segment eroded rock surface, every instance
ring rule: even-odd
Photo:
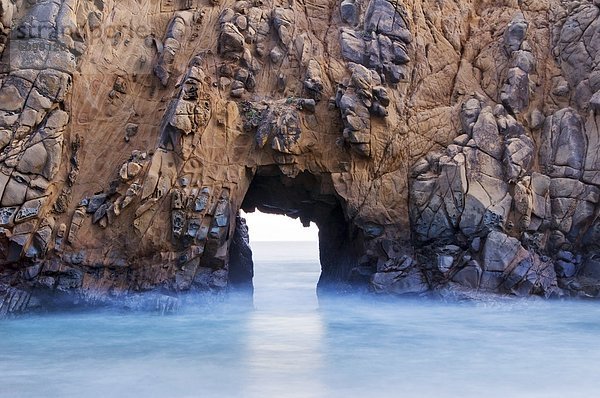
[[[600,288],[600,6],[597,0],[479,1],[380,0],[306,1],[112,0],[0,1],[0,316],[65,303],[121,303],[131,296],[158,298],[157,305],[171,305],[185,292],[223,292],[235,286],[251,289],[252,265],[246,227],[238,211],[259,209],[319,224],[322,272],[319,288],[343,291],[365,289],[382,294],[424,294],[437,291],[484,292],[519,295],[599,297]]]

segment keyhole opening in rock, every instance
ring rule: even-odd
[[[294,177],[285,176],[277,167],[263,167],[258,169],[251,182],[241,207],[244,212],[251,213],[257,210],[263,213],[283,215],[299,220],[306,226],[312,222],[318,227],[319,257],[321,272],[317,286],[319,295],[330,290],[338,292],[345,289],[352,279],[351,272],[356,266],[362,250],[362,235],[351,229],[344,213],[341,202],[332,186],[331,179],[305,172],[300,173]],[[252,289],[253,265],[248,259],[249,254],[243,243],[239,244],[239,237],[234,237],[234,243],[231,248],[229,276],[231,287]],[[249,233],[252,242],[252,229]]]

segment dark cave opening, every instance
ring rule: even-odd
[[[318,294],[334,291],[338,292],[347,290],[350,286],[352,270],[357,266],[358,259],[362,254],[362,246],[359,232],[352,228],[346,218],[341,200],[336,194],[329,175],[317,175],[307,172],[301,172],[294,178],[283,175],[277,166],[258,168],[241,206],[242,211],[251,212],[257,210],[269,214],[284,215],[301,221],[306,226],[314,222],[319,230],[319,256],[321,267],[321,274],[317,286]],[[253,271],[251,262],[247,261],[251,253],[241,240],[240,232],[235,234],[230,253],[230,282],[233,287],[241,287],[252,288]],[[239,216],[236,231],[246,228]]]

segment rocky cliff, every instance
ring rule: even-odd
[[[241,209],[283,214],[319,225],[322,272],[319,288],[340,291],[363,289],[378,293],[419,294],[431,291],[482,291],[518,295],[598,297],[600,286],[600,0],[248,0],[0,0],[0,20],[0,314],[50,306],[60,302],[98,304],[122,301],[133,296],[175,297],[184,292],[213,292],[252,288],[252,259]]]

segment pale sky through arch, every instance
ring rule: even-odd
[[[318,241],[318,227],[313,223],[307,228],[304,227],[299,219],[293,219],[288,216],[268,214],[257,211],[251,213],[241,213],[248,223],[250,242],[269,241]]]

